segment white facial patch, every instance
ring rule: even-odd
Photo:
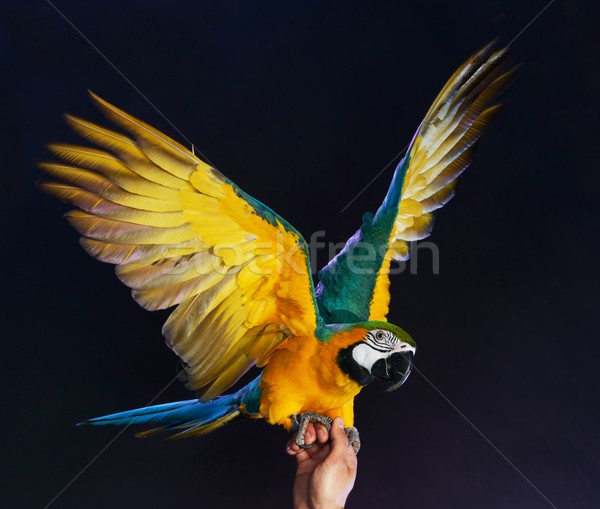
[[[383,352],[376,350],[370,346],[366,342],[353,348],[352,352],[352,356],[355,361],[361,366],[371,372],[371,369],[374,363],[378,360],[387,358],[390,352]]]

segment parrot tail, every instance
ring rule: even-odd
[[[254,396],[258,378],[236,393],[220,396],[208,402],[201,402],[195,399],[156,405],[112,414],[87,420],[77,424],[80,425],[122,425],[126,426],[141,424],[159,425],[148,430],[137,433],[136,436],[142,438],[164,431],[177,431],[177,433],[169,437],[169,439],[177,439],[203,435],[215,430],[240,416],[243,410],[247,415],[246,407],[256,405],[248,405],[250,397]]]

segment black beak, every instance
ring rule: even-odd
[[[410,374],[413,363],[413,352],[397,352],[384,359],[380,359],[374,363],[371,369],[371,374],[380,380],[393,383],[385,390],[388,392],[394,391],[404,383]]]

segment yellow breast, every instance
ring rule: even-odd
[[[339,416],[343,417],[346,426],[352,426],[354,421],[353,408],[354,397],[359,393],[362,387],[341,371],[337,363],[337,357],[340,349],[359,341],[363,335],[362,329],[336,334],[329,342],[320,342],[315,337],[294,338],[287,341],[273,354],[263,372],[260,388],[262,392],[260,410],[263,417],[271,424],[280,424],[289,429],[291,425],[291,415],[307,411],[317,412],[333,418]]]

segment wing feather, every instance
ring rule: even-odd
[[[347,243],[341,253],[319,272],[320,283],[317,288],[317,301],[323,318],[328,322],[347,320],[385,320],[389,309],[389,273],[392,260],[405,261],[409,256],[409,242],[424,239],[430,234],[433,226],[433,212],[443,206],[454,196],[456,179],[471,163],[480,137],[504,106],[506,102],[496,102],[497,98],[515,78],[516,68],[506,70],[507,49],[495,51],[493,42],[472,55],[450,78],[426,114],[410,145],[406,156],[398,165],[386,197],[375,215],[365,214],[362,227]],[[356,261],[363,253],[371,253],[367,261]]]
[[[167,343],[185,362],[188,388],[202,391],[204,399],[210,399],[224,391],[257,362],[264,364],[273,350],[287,338],[316,335],[322,321],[317,311],[306,244],[298,232],[285,221],[182,146],[154,128],[91,94],[93,100],[103,114],[125,131],[124,135],[73,116],[66,116],[67,121],[79,134],[100,148],[91,148],[65,144],[51,144],[50,151],[65,163],[41,163],[42,171],[58,180],[39,184],[48,193],[77,207],[65,216],[82,237],[81,244],[88,253],[99,260],[116,265],[116,274],[122,282],[131,288],[134,299],[148,311],[176,306],[162,329]]]

